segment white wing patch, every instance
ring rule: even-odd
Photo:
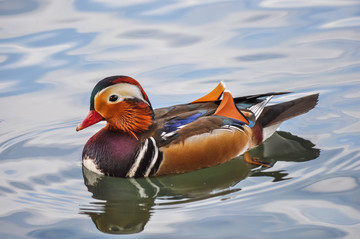
[[[271,100],[273,96],[270,96],[268,97],[263,101],[255,105],[253,105],[247,108],[254,113],[256,121],[261,114],[267,103]]]
[[[168,138],[176,134],[176,132],[177,134],[179,130],[187,126],[189,124],[184,124],[186,125],[182,125],[178,126],[176,130],[166,133],[167,132],[162,132],[161,135],[162,139],[166,140]]]

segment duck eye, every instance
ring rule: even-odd
[[[118,99],[119,98],[118,95],[110,95],[109,100],[111,102],[116,102]]]

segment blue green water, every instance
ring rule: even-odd
[[[43,0],[3,0],[0,6],[0,238],[114,238],[114,233],[123,238],[357,238],[360,233],[360,2],[355,0],[306,1],[278,0],[233,1],[203,0],[171,1],[139,0],[132,1],[98,0],[47,1]],[[252,168],[239,157],[225,164],[187,174],[145,179],[125,179],[102,177],[82,169],[81,154],[83,145],[102,125],[95,126],[80,132],[75,132],[75,126],[87,115],[90,93],[97,81],[107,76],[120,74],[131,76],[141,82],[155,108],[194,100],[210,90],[222,79],[235,96],[278,91],[294,91],[293,95],[275,98],[274,103],[313,93],[320,93],[319,103],[311,112],[283,123],[278,132],[261,146],[251,152],[273,164],[270,169]]]

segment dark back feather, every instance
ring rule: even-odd
[[[265,107],[262,113],[257,122],[259,124],[264,128],[273,125],[278,124],[286,120],[297,116],[305,113],[309,111],[315,107],[318,101],[319,94],[315,94],[303,97],[293,100],[278,104]]]

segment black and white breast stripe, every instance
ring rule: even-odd
[[[139,148],[138,152],[135,158],[135,160],[133,164],[126,175],[128,177],[147,177],[152,175],[156,172],[159,167],[162,160],[162,152],[160,152],[153,137],[150,137],[143,142]]]

